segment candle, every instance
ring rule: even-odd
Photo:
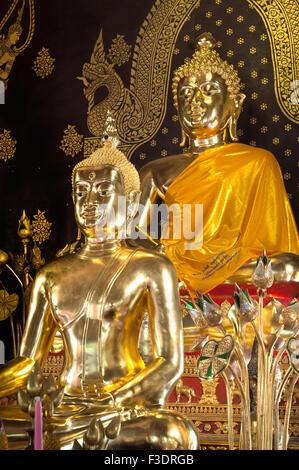
[[[42,404],[40,398],[41,397],[35,397],[35,405],[34,426],[34,450],[43,450],[43,423],[42,408]]]

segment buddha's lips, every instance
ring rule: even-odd
[[[206,110],[207,109],[201,108],[197,109],[195,109],[191,111],[190,110],[189,116],[192,121],[198,121],[202,120],[205,114]]]
[[[81,212],[81,216],[84,218],[96,218],[101,217],[105,214],[98,208],[92,208],[90,209],[85,209]]]

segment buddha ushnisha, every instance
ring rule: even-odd
[[[175,270],[172,264],[165,256],[139,248],[128,241],[117,237],[118,230],[126,221],[126,216],[118,208],[117,197],[126,197],[128,218],[134,217],[139,201],[139,177],[135,168],[118,149],[105,145],[89,158],[79,163],[73,170],[73,197],[77,224],[85,238],[85,244],[75,253],[60,257],[44,266],[37,274],[33,287],[28,318],[19,357],[3,366],[0,371],[0,396],[6,395],[24,387],[28,376],[35,362],[44,363],[56,331],[60,330],[64,343],[65,361],[60,383],[65,386],[64,402],[57,410],[53,418],[56,433],[63,446],[80,437],[94,417],[100,418],[105,426],[120,412],[122,421],[121,432],[108,448],[117,449],[198,449],[197,433],[185,418],[163,409],[164,403],[183,370],[183,339],[179,297]],[[147,366],[138,349],[139,334],[144,313],[148,311],[153,355]],[[104,206],[107,210],[114,210],[114,221],[101,227]],[[13,411],[7,407],[5,417],[11,428],[14,417]],[[16,425],[23,426],[19,420]]]
[[[204,33],[197,39],[195,54],[174,72],[173,91],[174,101],[182,131],[182,147],[186,146],[185,153],[151,161],[140,170],[141,188],[141,203],[145,208],[139,225],[142,230],[149,233],[151,204],[162,198],[168,206],[179,204],[182,212],[183,205],[203,204],[203,244],[201,248],[185,250],[186,241],[183,237],[178,240],[171,236],[172,226],[170,222],[169,239],[161,239],[166,254],[176,267],[177,275],[193,296],[195,290],[206,293],[223,282],[250,282],[252,270],[250,260],[257,258],[265,249],[272,259],[272,267],[277,281],[299,280],[299,250],[298,233],[278,163],[271,153],[263,149],[237,143],[237,123],[245,96],[240,91],[240,80],[234,67],[221,59],[215,48],[216,42],[210,33]]]

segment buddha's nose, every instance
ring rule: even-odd
[[[88,193],[85,203],[85,206],[92,206],[96,204],[97,200],[97,196],[95,191],[91,190]]]
[[[199,89],[194,93],[192,102],[197,104],[201,102],[202,98],[202,94],[200,90]]]

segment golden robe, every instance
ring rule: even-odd
[[[167,190],[165,200],[169,209],[172,204],[179,204],[182,213],[169,218],[169,239],[161,238],[166,253],[176,268],[179,279],[183,281],[191,293],[196,289],[203,293],[207,292],[223,282],[247,261],[261,255],[264,248],[269,256],[285,252],[299,254],[299,242],[298,233],[279,165],[274,156],[266,150],[238,143],[232,143],[204,151],[180,174]],[[195,212],[195,204],[203,204],[203,243],[201,248],[186,249],[186,242],[193,241],[184,239],[183,230],[181,239],[173,239],[174,223],[180,223],[182,228],[183,204],[191,205],[193,219]]]

